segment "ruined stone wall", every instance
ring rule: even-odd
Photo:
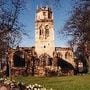
[[[71,48],[65,48],[61,47],[63,48],[59,47],[57,48],[56,46],[56,52],[60,54],[60,57],[70,63],[74,66],[75,66],[74,57],[73,52]]]

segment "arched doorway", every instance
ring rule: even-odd
[[[48,54],[44,53],[45,54],[41,54],[39,57],[40,61],[39,65],[44,67],[47,66],[52,65],[52,59]]]
[[[25,60],[24,51],[22,50],[19,50],[15,51],[15,52],[13,56],[13,63],[14,67],[25,67]]]

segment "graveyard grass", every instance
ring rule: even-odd
[[[47,88],[48,89],[53,88],[53,90],[90,90],[90,75],[79,75],[75,76],[68,76],[54,77],[30,77],[32,76],[24,77],[21,76],[14,78],[16,81],[20,81],[24,83],[26,83],[26,85],[33,84],[35,84],[36,83],[41,85]]]

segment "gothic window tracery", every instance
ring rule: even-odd
[[[45,38],[46,40],[48,36],[49,38],[49,26],[47,24],[45,27]]]
[[[44,33],[43,27],[42,24],[39,28],[39,38],[41,38],[42,37]]]

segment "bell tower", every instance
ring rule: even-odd
[[[53,17],[52,10],[48,7],[40,7],[42,8],[38,8],[36,12],[35,23],[35,50],[39,56],[42,54],[46,53],[52,57],[52,55],[55,49],[54,42],[54,28]]]

